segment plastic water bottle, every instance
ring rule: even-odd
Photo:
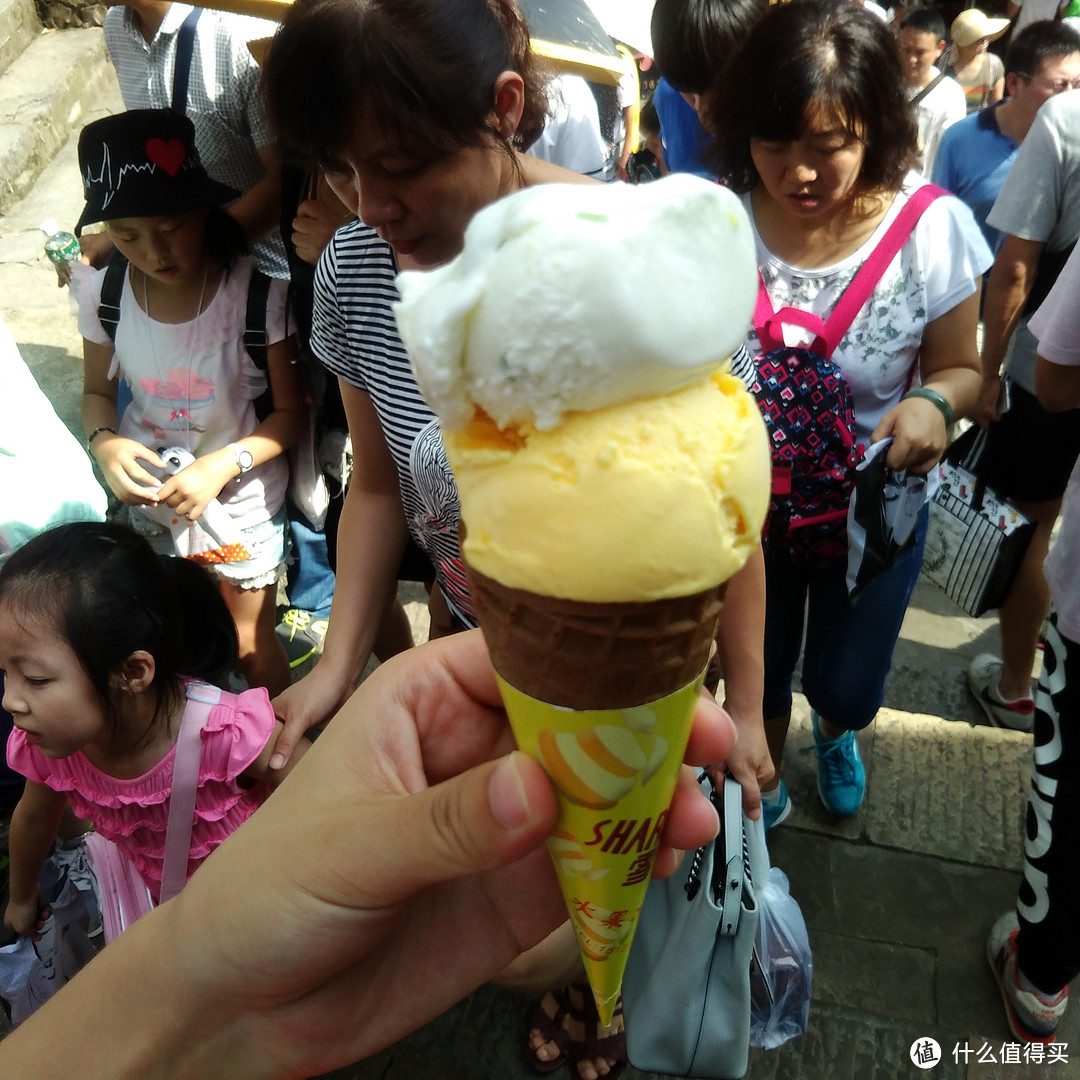
[[[66,263],[79,261],[82,254],[78,239],[70,232],[61,229],[58,223],[52,219],[46,219],[39,227],[46,237],[45,245],[45,252],[50,261],[59,266]]]

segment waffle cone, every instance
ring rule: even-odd
[[[508,587],[467,566],[470,595],[496,671],[512,686],[535,699],[577,710],[629,708],[662,698],[694,681],[707,665],[724,591],[723,584],[689,596],[636,603],[592,603],[551,597]]]

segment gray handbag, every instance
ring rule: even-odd
[[[753,884],[751,846],[760,843],[743,814],[741,785],[727,776],[722,791],[713,791],[707,779],[703,783],[721,819],[721,832],[713,842],[696,851],[672,878],[651,881],[629,956],[622,989],[628,1058],[638,1070],[688,1077],[727,1080],[744,1077],[748,1063],[751,994],[750,981],[758,918]]]

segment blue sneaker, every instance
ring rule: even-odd
[[[850,730],[834,740],[822,736],[819,725],[820,718],[816,711],[811,714],[818,767],[818,790],[823,803],[829,812],[838,817],[848,817],[857,814],[865,793],[865,773],[858,748],[856,731]]]
[[[762,797],[762,820],[766,831],[781,823],[787,819],[791,812],[792,808],[785,782],[781,780],[777,789],[779,796],[775,803],[768,802]]]

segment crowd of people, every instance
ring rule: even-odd
[[[17,933],[36,934],[48,914],[37,878],[56,838],[77,835],[89,823],[138,867],[156,901],[160,895],[173,750],[191,702],[211,688],[186,888],[116,939],[85,973],[0,1045],[0,1067],[72,1063],[67,1039],[51,1038],[48,1018],[77,1038],[105,993],[155,999],[123,1046],[96,1037],[91,1062],[81,1041],[81,1075],[118,1060],[150,1077],[163,1054],[174,1075],[207,1075],[206,1061],[236,1063],[230,1075],[295,1075],[326,1070],[384,1047],[487,979],[542,998],[529,1017],[528,1046],[537,1070],[616,1077],[627,1064],[620,1016],[602,1028],[541,849],[555,799],[543,772],[511,747],[471,602],[459,546],[459,501],[435,415],[421,396],[393,315],[399,270],[426,270],[446,264],[481,208],[523,187],[650,179],[630,168],[635,107],[624,84],[617,96],[618,127],[601,131],[594,92],[576,75],[551,76],[531,50],[528,24],[514,0],[302,0],[278,26],[159,0],[135,0],[110,8],[104,29],[127,111],[88,125],[79,138],[84,262],[69,270],[83,343],[85,445],[112,497],[111,523],[65,524],[28,541],[0,569],[0,663],[10,766],[27,780],[11,826],[10,896],[3,920]],[[1080,496],[1065,500],[1079,451],[1080,34],[1051,12],[1022,27],[974,9],[944,17],[918,4],[891,13],[862,0],[655,0],[652,49],[662,78],[645,104],[645,136],[659,172],[697,172],[728,185],[741,198],[756,242],[760,290],[753,324],[730,369],[761,402],[774,443],[796,442],[766,402],[794,357],[834,392],[842,449],[829,469],[776,480],[762,545],[730,583],[716,640],[723,709],[705,694],[687,763],[730,771],[742,784],[746,813],[777,828],[791,813],[782,767],[796,668],[811,709],[819,795],[838,818],[857,814],[867,789],[857,734],[874,720],[920,566],[929,510],[924,504],[909,545],[852,599],[846,582],[853,469],[865,452],[880,452],[893,474],[918,478],[932,473],[962,420],[987,429],[984,478],[1037,525],[1000,615],[1002,657],[984,654],[971,663],[970,688],[992,724],[1032,732],[1037,749],[1024,871],[1016,912],[1002,917],[987,944],[1013,1033],[1024,1042],[1052,1040],[1080,968],[1080,932],[1070,914],[1078,863],[1080,766],[1071,736],[1079,706],[1080,598],[1068,567],[1080,530]],[[715,817],[688,777],[679,788],[655,873],[715,832]],[[337,455],[339,492],[312,522],[295,456],[348,433],[351,472]],[[400,580],[424,581],[429,593],[431,645],[417,650],[397,593]],[[407,1000],[388,989],[438,954],[455,977]],[[158,964],[177,978],[164,994],[146,984]],[[296,679],[289,665],[321,653],[312,671]],[[358,687],[370,656],[391,662]],[[1042,683],[1031,687],[1042,638]]]

